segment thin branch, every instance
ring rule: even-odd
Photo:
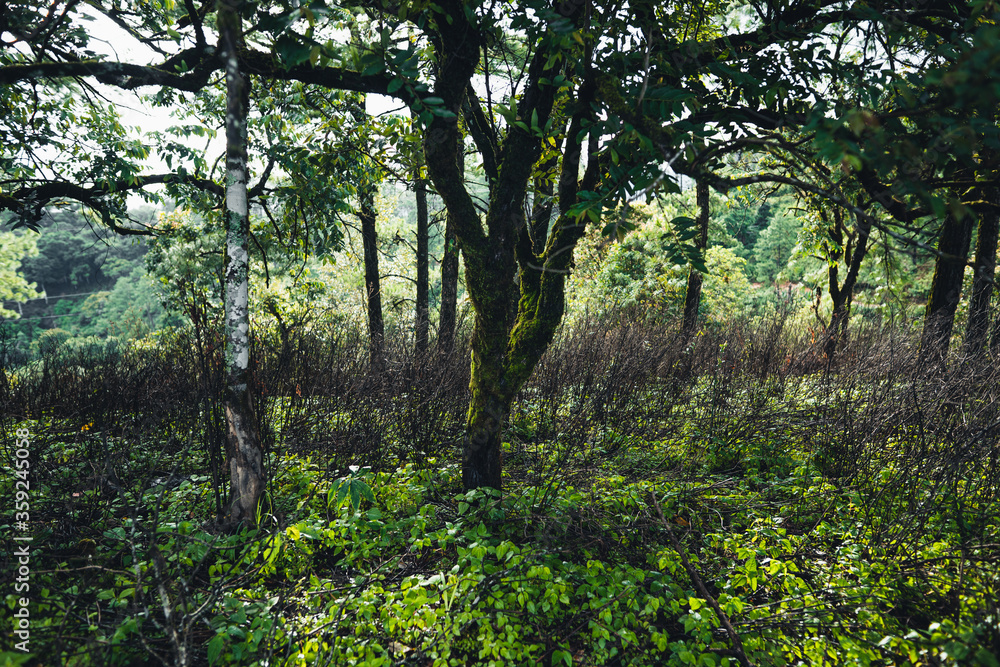
[[[714,610],[725,630],[732,644],[734,656],[743,667],[753,667],[754,663],[747,657],[740,637],[728,616],[722,609],[715,597],[709,593],[700,575],[691,563],[679,541],[674,534],[670,525],[663,515],[662,510],[654,492],[650,492],[652,503],[673,547],[680,557],[682,564],[698,591]]]

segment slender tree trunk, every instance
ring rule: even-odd
[[[990,350],[994,356],[1000,356],[1000,312],[998,312],[993,322],[991,331]]]
[[[990,307],[994,289],[997,244],[1000,233],[1000,215],[990,211],[979,218],[974,265],[974,280],[970,300],[965,343],[965,354],[969,357],[977,357],[983,354],[986,348],[990,324]],[[1000,204],[1000,188],[992,188],[989,193],[990,197],[994,204]]]
[[[441,264],[441,301],[439,315],[438,348],[440,352],[447,354],[453,349],[457,316],[457,294],[459,271],[459,257],[460,253],[456,228],[456,221],[454,215],[451,211],[446,211],[444,249]],[[464,150],[460,142],[456,158],[458,173],[464,177]]]
[[[698,329],[698,313],[700,305],[703,279],[701,272],[692,266],[689,271],[683,315],[682,337],[687,343]],[[710,219],[709,188],[707,183],[699,182],[696,187],[696,195],[699,208],[698,229],[698,236],[696,240],[696,246],[698,250],[704,252],[707,247],[709,219]]]
[[[417,214],[416,227],[416,294],[415,317],[415,349],[419,356],[426,352],[428,346],[429,328],[429,224],[427,202],[427,183],[421,174],[422,166],[416,169],[415,188],[416,210]]]
[[[965,216],[961,221],[949,214],[943,223],[939,238],[938,249],[941,255],[937,257],[934,276],[925,313],[924,327],[921,342],[921,360],[939,367],[945,364],[954,324],[954,317],[959,303],[972,230],[972,216]]]
[[[532,244],[532,250],[537,257],[543,254],[549,231],[554,207],[554,190],[553,177],[558,171],[558,155],[556,154],[544,161],[539,168],[539,173],[535,176],[534,189],[534,199],[532,206],[529,231]],[[556,144],[557,151],[562,145],[562,138],[558,138]]]
[[[367,306],[370,362],[375,366],[381,366],[384,350],[384,326],[380,282],[377,242],[375,199],[375,188],[373,184],[366,184],[361,194],[361,202],[359,214],[362,230]]]
[[[846,336],[854,290],[859,276],[861,265],[866,255],[871,231],[871,223],[866,219],[858,219],[856,246],[852,247],[852,242],[848,241],[844,254],[844,258],[848,266],[848,272],[841,287],[838,283],[837,262],[832,262],[829,268],[829,286],[831,298],[833,302],[833,311],[830,322],[824,334],[823,351],[828,361],[832,361],[839,345]]]
[[[249,279],[249,238],[247,128],[249,97],[248,83],[238,67],[238,51],[242,44],[242,32],[240,14],[242,1],[222,0],[218,6],[218,26],[226,75],[227,97],[226,136],[227,141],[226,242],[224,289],[225,313],[225,357],[226,379],[224,402],[227,425],[227,444],[231,481],[231,492],[229,520],[234,523],[254,521],[259,500],[264,490],[265,476],[257,421],[250,390]]]

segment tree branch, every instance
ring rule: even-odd
[[[692,565],[679,541],[675,535],[669,523],[665,518],[654,493],[650,492],[652,503],[674,549],[678,554],[685,570],[699,592],[714,610],[725,630],[733,647],[734,657],[745,667],[753,667],[754,663],[750,661],[746,654],[740,637],[728,616],[722,609],[715,597],[710,594],[696,568]]]

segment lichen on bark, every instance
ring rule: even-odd
[[[256,509],[264,490],[265,476],[257,422],[251,391],[249,299],[249,237],[247,129],[246,121],[249,103],[248,83],[240,70],[237,54],[242,44],[242,31],[240,21],[241,0],[220,2],[218,6],[219,40],[226,73],[227,104],[226,127],[227,150],[226,154],[227,176],[225,222],[226,246],[224,281],[225,319],[225,393],[223,398],[227,423],[227,452],[229,460],[231,493],[227,521],[233,525],[256,520]]]

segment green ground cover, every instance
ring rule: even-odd
[[[505,494],[460,493],[460,466],[444,458],[373,469],[334,469],[309,454],[273,454],[271,500],[258,527],[230,535],[213,530],[214,492],[199,453],[153,441],[129,448],[129,475],[146,483],[121,489],[95,462],[117,446],[115,437],[55,419],[18,422],[42,439],[32,492],[50,505],[35,530],[32,583],[33,648],[62,664],[166,664],[357,665],[734,665],[742,662],[727,624],[735,631],[746,659],[755,664],[998,665],[999,503],[993,474],[996,446],[958,451],[944,441],[921,444],[919,432],[882,439],[882,446],[853,451],[860,474],[844,475],[835,447],[801,431],[734,428],[706,432],[698,414],[679,411],[673,435],[657,441],[601,429],[584,448],[537,439],[539,419],[527,410],[511,428]],[[2,494],[13,494],[12,480],[4,480]],[[4,511],[5,534],[13,516]]]

